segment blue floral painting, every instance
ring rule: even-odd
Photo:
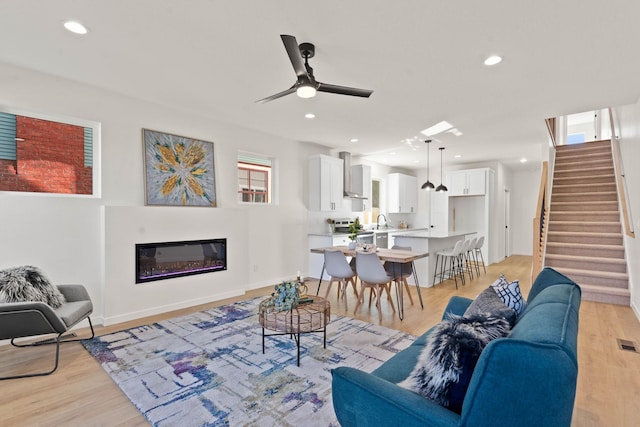
[[[214,165],[214,143],[150,130],[143,129],[143,139],[145,162],[145,177],[146,205],[183,206],[203,206],[216,207]]]

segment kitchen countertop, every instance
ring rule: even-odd
[[[446,233],[433,233],[425,229],[420,230],[412,231],[401,230],[401,232],[394,232],[393,236],[396,237],[422,238],[446,238],[462,236],[467,235],[477,234],[477,231],[450,231]]]
[[[383,233],[409,232],[416,232],[423,231],[427,232],[427,229],[421,228],[411,228],[407,229],[393,228],[384,228],[380,229],[369,229],[363,230],[364,232]],[[343,236],[347,236],[351,233],[332,233],[326,232],[324,233],[309,233],[308,236],[314,236],[331,237],[336,236],[338,237]]]

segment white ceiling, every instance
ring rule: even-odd
[[[517,169],[521,157],[538,160],[547,137],[544,118],[594,109],[636,103],[640,95],[640,58],[638,54],[640,2],[636,0],[540,0],[536,1],[390,0],[315,1],[299,0],[108,0],[3,0],[0,15],[1,61],[45,72],[286,138],[321,144],[395,166],[422,168],[426,162],[425,143],[413,148],[402,141],[444,119],[464,133],[462,137],[442,133],[431,147],[431,163],[438,161],[437,146],[445,145],[444,164],[497,160]],[[308,100],[291,95],[262,105],[253,102],[292,86],[296,78],[279,35],[292,34],[300,41],[316,44],[316,56],[310,61],[318,81],[375,90],[369,99],[322,93]],[[61,26],[68,19],[79,20],[90,29],[86,36],[73,35]],[[505,60],[495,67],[485,67],[482,60],[490,54],[501,54]],[[317,114],[313,120],[303,118],[308,111]]]

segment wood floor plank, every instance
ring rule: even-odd
[[[62,345],[58,372],[44,377],[0,381],[0,426],[148,426],[147,422],[98,364],[78,342]],[[640,416],[638,401],[640,394],[640,354],[618,350],[616,338],[631,340],[640,346],[640,324],[630,307],[582,301],[580,314],[580,328],[578,345],[579,375],[573,426],[588,427],[635,426]],[[424,309],[420,308],[415,286],[410,288],[414,301],[413,307],[405,295],[405,319],[400,321],[387,302],[383,300],[383,326],[418,335],[439,321],[445,306],[452,294],[473,298],[496,279],[503,272],[509,280],[519,279],[523,293],[528,294],[530,286],[531,257],[513,256],[500,263],[489,266],[484,274],[456,290],[453,281],[447,281],[432,288],[422,290]],[[0,375],[22,372],[26,369],[43,369],[51,365],[53,348],[18,349],[3,345],[0,349]],[[98,335],[138,326],[252,297],[270,295],[272,287],[249,291],[244,297],[229,299],[121,324],[95,328]],[[356,300],[351,290],[347,292],[349,311],[345,312],[343,304],[338,302],[335,287],[329,295],[332,306],[332,313],[350,316],[369,322],[378,323],[378,313],[374,303],[369,309],[368,300],[355,316],[353,310]],[[310,284],[309,289],[314,292],[318,282]],[[326,291],[323,283],[321,295]]]

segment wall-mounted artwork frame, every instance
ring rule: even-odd
[[[194,206],[217,207],[216,201],[214,159],[214,143],[147,129],[143,129],[144,170],[145,182],[145,205],[172,206]]]

